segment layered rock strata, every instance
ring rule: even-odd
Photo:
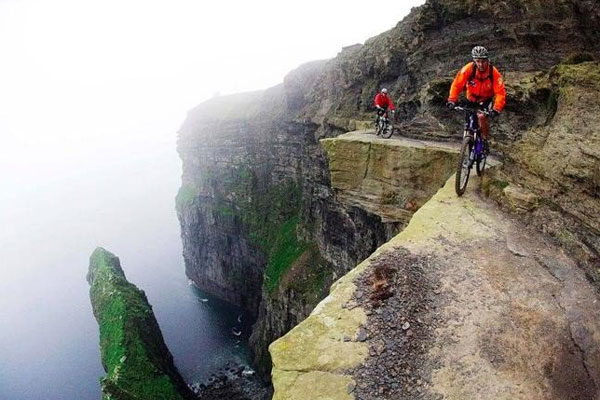
[[[346,205],[359,207],[381,217],[384,222],[396,222],[406,225],[414,212],[418,209],[444,184],[455,168],[459,147],[446,143],[437,143],[406,139],[394,139],[390,140],[374,138],[371,131],[355,131],[330,139],[323,139],[321,143],[327,152],[332,187],[339,202]]]
[[[302,104],[301,117],[324,125],[324,130],[333,134],[357,129],[355,120],[371,120],[371,109],[374,94],[381,85],[387,87],[398,106],[400,120],[418,123],[411,133],[420,137],[444,138],[456,137],[456,130],[440,129],[447,116],[442,107],[452,77],[469,59],[471,48],[477,44],[483,44],[491,51],[491,61],[502,72],[530,72],[548,69],[574,54],[588,52],[597,57],[600,52],[600,11],[593,0],[512,1],[499,4],[493,1],[427,0],[423,6],[416,8],[392,29],[368,40],[363,45],[350,47],[324,65],[323,69],[303,89],[303,101],[296,100],[295,104]],[[525,112],[508,96],[507,111],[516,114]],[[506,129],[506,140],[514,140],[514,132]],[[531,118],[520,118],[520,124],[528,124]]]
[[[173,357],[166,346],[151,307],[144,293],[126,280],[118,258],[111,253],[101,248],[97,248],[90,257],[90,264],[87,279],[90,285],[90,297],[94,314],[100,328],[100,347],[102,364],[107,374],[101,381],[102,399],[125,400],[158,400],[195,399],[196,397],[183,380],[173,362]]]
[[[445,186],[415,214],[407,228],[332,286],[330,295],[319,304],[307,319],[270,346],[273,362],[274,399],[438,399],[600,399],[600,304],[597,294],[575,262],[556,246],[516,220],[511,219],[476,193],[472,182],[465,197],[456,198],[452,177]]]

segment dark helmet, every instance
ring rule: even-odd
[[[475,46],[472,50],[471,54],[473,59],[488,59],[488,52],[486,48],[482,46]]]

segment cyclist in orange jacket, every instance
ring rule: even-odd
[[[459,95],[466,86],[466,97],[469,102],[471,107],[489,110],[489,114],[494,117],[498,115],[504,108],[506,99],[506,92],[502,75],[489,61],[488,51],[482,46],[475,46],[471,51],[473,61],[464,66],[457,74],[451,86],[447,104],[448,108],[452,109],[456,106]],[[485,113],[478,113],[478,120],[484,141],[485,151],[489,152],[488,140],[489,138],[489,129]]]

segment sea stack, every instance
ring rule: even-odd
[[[166,345],[151,307],[144,292],[128,282],[120,265],[119,258],[99,246],[91,256],[87,279],[90,285],[90,297],[95,317],[99,325],[101,356],[102,364],[107,375],[100,380],[103,399],[127,400],[192,399],[196,398],[179,373],[173,362],[173,358]]]

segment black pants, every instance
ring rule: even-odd
[[[377,109],[376,112],[375,123],[377,124],[379,122],[379,118],[384,115],[387,111],[387,108],[383,108],[381,109]]]

